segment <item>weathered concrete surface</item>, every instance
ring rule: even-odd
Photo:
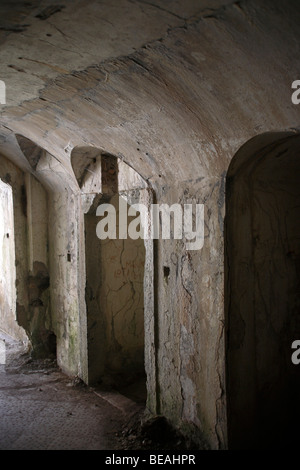
[[[0,365],[0,406],[1,412],[0,435],[0,450],[103,450],[124,449],[121,432],[135,413],[140,412],[141,406],[130,399],[113,391],[96,390],[85,386],[79,381],[73,380],[63,374],[52,361],[32,361],[19,344],[7,336],[0,333],[0,338],[6,340],[7,360],[6,365]]]
[[[16,105],[25,100],[35,98],[48,81],[62,74],[69,74],[77,70],[83,70],[90,65],[98,64],[104,60],[130,54],[145,44],[164,36],[170,28],[183,26],[189,18],[202,12],[206,14],[220,5],[233,2],[229,0],[200,1],[192,0],[181,2],[157,2],[121,0],[99,1],[92,0],[84,2],[77,0],[67,0],[60,4],[64,8],[48,9],[54,4],[50,0],[36,1],[25,4],[19,0],[2,2],[0,12],[1,39],[5,44],[0,53],[1,60],[0,77],[7,83],[8,105]]]
[[[175,28],[161,41],[156,41],[128,57],[106,62],[85,72],[70,74],[45,89],[38,100],[25,103],[17,109],[5,112],[7,117],[17,115],[9,126],[37,142],[40,138],[44,146],[67,164],[66,158],[73,146],[86,143],[101,147],[112,154],[121,155],[147,178],[158,178],[158,174],[170,178],[190,179],[196,172],[203,175],[219,172],[239,146],[255,134],[278,127],[279,120],[286,128],[297,122],[297,109],[290,101],[290,85],[294,78],[298,54],[297,31],[297,13],[289,10],[286,17],[287,29],[281,27],[283,13],[272,8],[259,10],[255,2],[245,2],[244,9],[234,5],[221,10],[211,17],[196,21],[186,28]],[[173,155],[173,165],[168,167],[166,155]],[[209,157],[201,164],[200,149]],[[225,154],[223,159],[215,158],[218,153]],[[55,102],[55,110],[51,108],[51,102]],[[59,122],[66,123],[59,130]],[[26,123],[21,117],[27,114]],[[274,28],[279,32],[274,38]],[[248,21],[249,15],[253,18],[252,23]],[[262,66],[268,60],[268,68]],[[188,158],[189,165],[182,164]],[[48,129],[45,137],[43,127]],[[201,51],[206,51],[202,57]],[[48,149],[47,141],[51,143]]]
[[[1,78],[9,81],[7,107],[3,108],[0,149],[3,154],[35,174],[50,192],[50,227],[56,228],[49,234],[52,259],[52,316],[56,331],[59,355],[67,373],[85,375],[86,339],[80,333],[83,327],[84,297],[78,286],[84,276],[84,267],[77,262],[83,239],[79,222],[79,190],[71,162],[71,152],[77,146],[92,146],[118,157],[136,170],[153,190],[158,203],[196,202],[205,204],[205,244],[201,251],[187,252],[183,241],[159,241],[155,248],[155,340],[151,345],[151,370],[148,391],[156,391],[156,400],[151,406],[152,411],[162,413],[191,434],[202,433],[213,448],[227,447],[224,329],[224,288],[223,227],[225,211],[225,178],[230,161],[239,148],[252,137],[265,132],[299,127],[299,108],[291,103],[291,83],[298,78],[300,50],[299,27],[300,12],[298,2],[246,0],[232,3],[182,2],[118,2],[118,15],[114,1],[102,8],[95,8],[96,2],[87,3],[86,17],[76,4],[56,13],[44,22],[32,14],[32,26],[21,33],[11,33],[7,38],[7,48],[2,48],[4,66]],[[23,135],[47,151],[34,171],[18,146],[15,134]],[[69,30],[63,27],[66,16],[70,17]],[[72,261],[66,263],[69,249]],[[63,303],[63,311],[54,307]]]

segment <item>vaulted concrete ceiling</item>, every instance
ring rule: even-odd
[[[55,156],[71,174],[70,155],[74,147],[90,145],[118,156],[135,168],[151,182],[185,180],[222,173],[235,152],[247,139],[265,131],[281,130],[299,125],[299,111],[291,102],[291,84],[300,68],[300,10],[298,0],[244,0],[236,2],[223,0],[106,0],[68,0],[57,3],[36,0],[26,3],[18,1],[1,3],[0,46],[0,78],[7,84],[7,106],[1,106],[0,151],[23,167],[29,169],[28,162],[19,148],[15,133],[28,138]]]
[[[51,80],[62,74],[70,74],[75,71],[83,70],[92,65],[99,64],[103,61],[129,55],[144,45],[163,38],[171,29],[183,26],[201,16],[209,14],[223,5],[233,3],[233,0],[183,0],[156,0],[152,1],[140,0],[71,0],[56,2],[47,0],[27,2],[17,0],[3,2],[0,7],[0,40],[3,45],[0,53],[1,61],[0,76],[7,84],[8,106],[19,105],[22,101],[38,97],[40,91]]]

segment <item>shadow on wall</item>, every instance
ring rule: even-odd
[[[86,298],[88,325],[89,368],[89,381],[94,382],[104,375],[122,377],[122,382],[127,381],[144,373],[144,282],[145,248],[143,240],[119,239],[113,239],[99,240],[96,233],[97,226],[99,219],[93,211],[89,211],[85,216],[86,260]],[[116,218],[118,221],[118,195],[108,200],[116,208]]]
[[[45,156],[46,152],[30,140],[20,135],[16,135],[16,140],[22,152],[27,165],[32,170],[24,171],[2,156],[1,159],[0,176],[8,180],[12,190],[12,203],[9,210],[11,221],[9,225],[12,235],[11,240],[15,241],[15,247],[10,246],[9,252],[14,251],[14,262],[10,264],[10,278],[14,277],[14,295],[13,304],[15,327],[16,332],[24,329],[22,341],[31,343],[31,353],[33,357],[53,357],[56,353],[56,343],[50,320],[49,289],[50,280],[48,263],[49,259],[48,226],[48,196],[45,186],[37,178],[37,169],[40,162]],[[4,331],[8,332],[10,315],[6,314]],[[10,334],[17,340],[17,334]]]
[[[88,383],[109,382],[116,386],[132,382],[143,376],[145,381],[144,332],[144,323],[145,301],[147,294],[144,282],[146,261],[151,262],[151,256],[142,239],[133,240],[129,238],[119,240],[119,198],[123,197],[127,210],[131,204],[147,203],[149,197],[145,181],[132,169],[118,158],[91,147],[82,147],[74,150],[72,154],[72,167],[81,191],[81,196],[84,228],[85,286],[85,299],[87,326]],[[97,226],[101,218],[96,213],[100,204],[109,204],[114,208],[116,225],[116,239],[107,238],[100,240],[97,235]]]
[[[232,161],[228,172],[226,189],[225,262],[226,319],[227,335],[227,381],[229,448],[259,449],[295,447],[299,442],[298,428],[300,416],[299,392],[300,388],[300,367],[293,364],[291,360],[293,341],[300,338],[300,136],[294,133],[269,134],[257,137],[241,148]]]

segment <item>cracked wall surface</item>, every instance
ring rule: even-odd
[[[96,228],[99,218],[92,214],[85,214],[87,280],[86,289],[88,324],[88,344],[90,361],[98,370],[98,378],[105,374],[113,376],[118,375],[123,376],[124,381],[128,380],[132,374],[138,376],[144,374],[144,281],[145,249],[143,240],[133,240],[129,238],[125,240],[98,240],[96,233]],[[119,216],[118,197],[109,201],[116,209],[117,218]],[[91,369],[91,382],[97,378],[97,372],[93,373]]]

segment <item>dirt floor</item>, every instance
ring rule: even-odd
[[[5,340],[6,363],[0,366],[0,450],[178,450],[193,449],[193,445],[187,442],[161,417],[150,417],[145,410],[145,384],[142,380],[122,387],[121,391],[107,386],[88,387],[80,379],[67,377],[58,368],[55,360],[33,360],[21,344],[0,333],[0,340]]]

